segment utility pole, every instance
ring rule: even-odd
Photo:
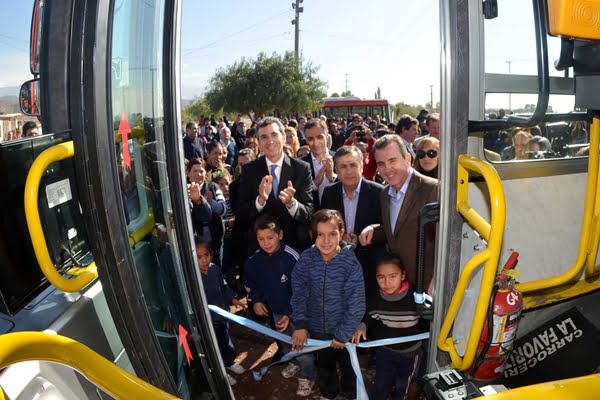
[[[508,73],[511,74],[511,66],[512,60],[506,60],[508,61],[504,61],[508,64]],[[511,100],[512,100],[511,95],[511,93],[509,93],[509,114],[512,109]]]
[[[434,110],[433,97],[433,85],[429,85],[430,87],[430,102],[431,112],[435,111]]]
[[[346,73],[345,76],[345,93],[347,96],[348,90],[348,73]]]
[[[295,25],[295,43],[294,52],[296,60],[297,65],[299,65],[300,54],[299,49],[299,35],[300,31],[299,26],[300,13],[304,12],[303,11],[303,7],[299,7],[302,2],[303,4],[303,0],[295,0],[295,3],[292,3],[292,7],[295,11],[295,18],[291,21],[292,25]]]

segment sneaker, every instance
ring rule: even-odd
[[[232,386],[236,384],[237,383],[236,379],[229,374],[227,374],[227,378],[230,385]]]
[[[300,370],[300,366],[294,363],[288,363],[286,367],[281,371],[281,375],[285,378],[287,379],[292,377],[296,375]]]
[[[303,397],[305,397],[309,396],[312,391],[313,385],[314,387],[314,381],[308,380],[310,379],[305,379],[299,378],[298,381],[298,387],[296,393],[296,395]]]
[[[227,369],[238,375],[242,374],[242,373],[246,372],[245,368],[236,362],[234,362],[231,366],[227,367]]]

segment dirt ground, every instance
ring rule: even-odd
[[[277,349],[277,344],[272,340],[251,330],[232,323],[230,327],[233,342],[239,355],[237,361],[249,371],[241,375],[233,375],[237,382],[233,389],[236,399],[259,400],[267,399],[272,400],[295,399],[319,399],[320,395],[317,385],[313,388],[313,393],[308,397],[296,397],[297,379],[293,378],[286,379],[281,376],[281,370],[285,367],[285,363],[279,364],[269,369],[261,381],[255,381],[250,370],[268,365]],[[370,387],[374,371],[362,369],[366,384]],[[367,364],[367,355],[358,356],[362,366]]]

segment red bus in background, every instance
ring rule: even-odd
[[[388,100],[382,99],[364,100],[354,96],[347,97],[328,97],[324,99],[322,113],[328,117],[332,116],[345,118],[349,115],[358,114],[364,117],[368,116],[373,117],[377,115],[389,122],[393,122],[393,110]]]

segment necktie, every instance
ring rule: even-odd
[[[278,195],[278,188],[279,184],[278,179],[276,174],[277,164],[273,164],[270,166],[271,170],[272,182],[272,187],[273,187],[272,191],[275,197],[279,196]]]

